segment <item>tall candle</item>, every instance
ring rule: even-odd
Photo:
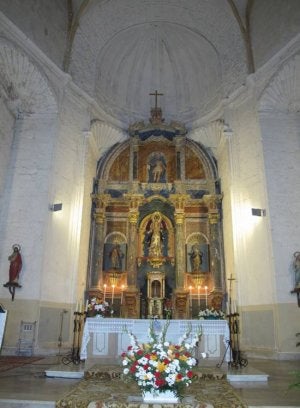
[[[123,297],[124,285],[122,285],[121,290],[121,306],[123,303]]]
[[[105,302],[106,290],[106,286],[108,285],[104,284],[104,296],[103,294],[104,299],[103,299]]]
[[[206,307],[207,309],[208,301],[208,292],[207,291],[208,287],[206,285],[205,288],[205,295]]]
[[[88,300],[87,298],[85,308],[85,312],[87,312],[88,308]]]
[[[115,285],[112,285],[112,304],[113,306],[114,298],[114,293]]]
[[[75,313],[76,312],[78,311],[78,301],[76,301]]]
[[[201,286],[198,286],[198,305],[200,308],[200,290]]]
[[[189,287],[190,293],[190,305],[192,308],[192,286]]]

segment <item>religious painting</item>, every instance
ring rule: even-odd
[[[123,151],[122,151],[114,161],[109,171],[108,180],[112,181],[116,181],[120,182],[129,180],[129,174],[130,152],[130,148],[127,148]]]
[[[204,243],[194,243],[192,244],[187,244],[187,272],[190,273],[202,273],[209,272],[209,248],[208,244]]]
[[[153,183],[166,183],[167,179],[166,175],[167,165],[165,157],[161,152],[154,152],[149,156],[148,161],[148,182]]]
[[[206,178],[205,171],[203,165],[203,164],[197,154],[191,149],[187,147],[186,146],[185,157],[185,178],[188,180],[204,179]]]
[[[117,272],[121,272],[125,271],[126,267],[126,256],[127,246],[124,242],[123,244],[117,243],[105,243],[104,245],[103,270],[105,271],[112,270]]]

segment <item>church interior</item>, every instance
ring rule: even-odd
[[[279,374],[284,367],[299,369],[300,295],[300,110],[300,2],[293,0],[2,0],[0,7],[0,257],[2,283],[0,287],[0,358],[12,356],[40,356],[51,362],[77,348],[78,355],[70,361],[78,367],[83,330],[87,323],[101,325],[100,339],[125,322],[136,321],[142,336],[148,320],[170,321],[175,334],[186,320],[211,330],[201,346],[213,363],[233,358],[241,372],[248,363],[260,368],[267,364]],[[115,357],[124,341],[117,336],[108,338],[107,355]],[[199,319],[210,310],[223,317],[224,322]],[[100,358],[104,352],[95,340],[92,352]],[[289,405],[297,406],[295,393]],[[234,347],[237,354],[225,354]],[[260,405],[270,406],[266,399]]]

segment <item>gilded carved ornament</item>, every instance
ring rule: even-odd
[[[174,217],[175,217],[175,221],[177,225],[182,225],[184,223],[185,219],[185,214],[182,212],[178,213],[180,212],[175,212]]]
[[[209,212],[219,211],[218,210],[218,204],[222,201],[223,195],[219,194],[220,195],[204,195],[203,198],[204,203],[207,205]]]
[[[106,194],[93,194],[91,195],[92,201],[96,204],[96,208],[100,210],[105,210],[105,209],[108,204],[110,200],[110,195]]]
[[[183,212],[186,203],[188,199],[189,196],[185,194],[172,194],[170,197],[171,202],[174,204],[175,208],[175,210],[182,210]]]
[[[97,224],[104,224],[105,218],[105,213],[103,211],[99,212],[98,213],[97,209],[93,215],[94,218]]]
[[[138,211],[130,211],[128,215],[128,219],[130,224],[137,224],[139,215]]]
[[[212,224],[216,224],[218,223],[220,219],[220,215],[217,213],[218,214],[214,213],[210,213],[208,219],[209,217],[209,223]]]

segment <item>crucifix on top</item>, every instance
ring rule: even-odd
[[[164,122],[164,118],[162,118],[162,110],[161,108],[157,106],[157,102],[158,96],[161,96],[165,94],[161,93],[159,93],[156,89],[155,92],[148,94],[151,96],[155,96],[155,107],[153,108],[151,108],[151,114],[150,123],[157,125],[161,124]]]

